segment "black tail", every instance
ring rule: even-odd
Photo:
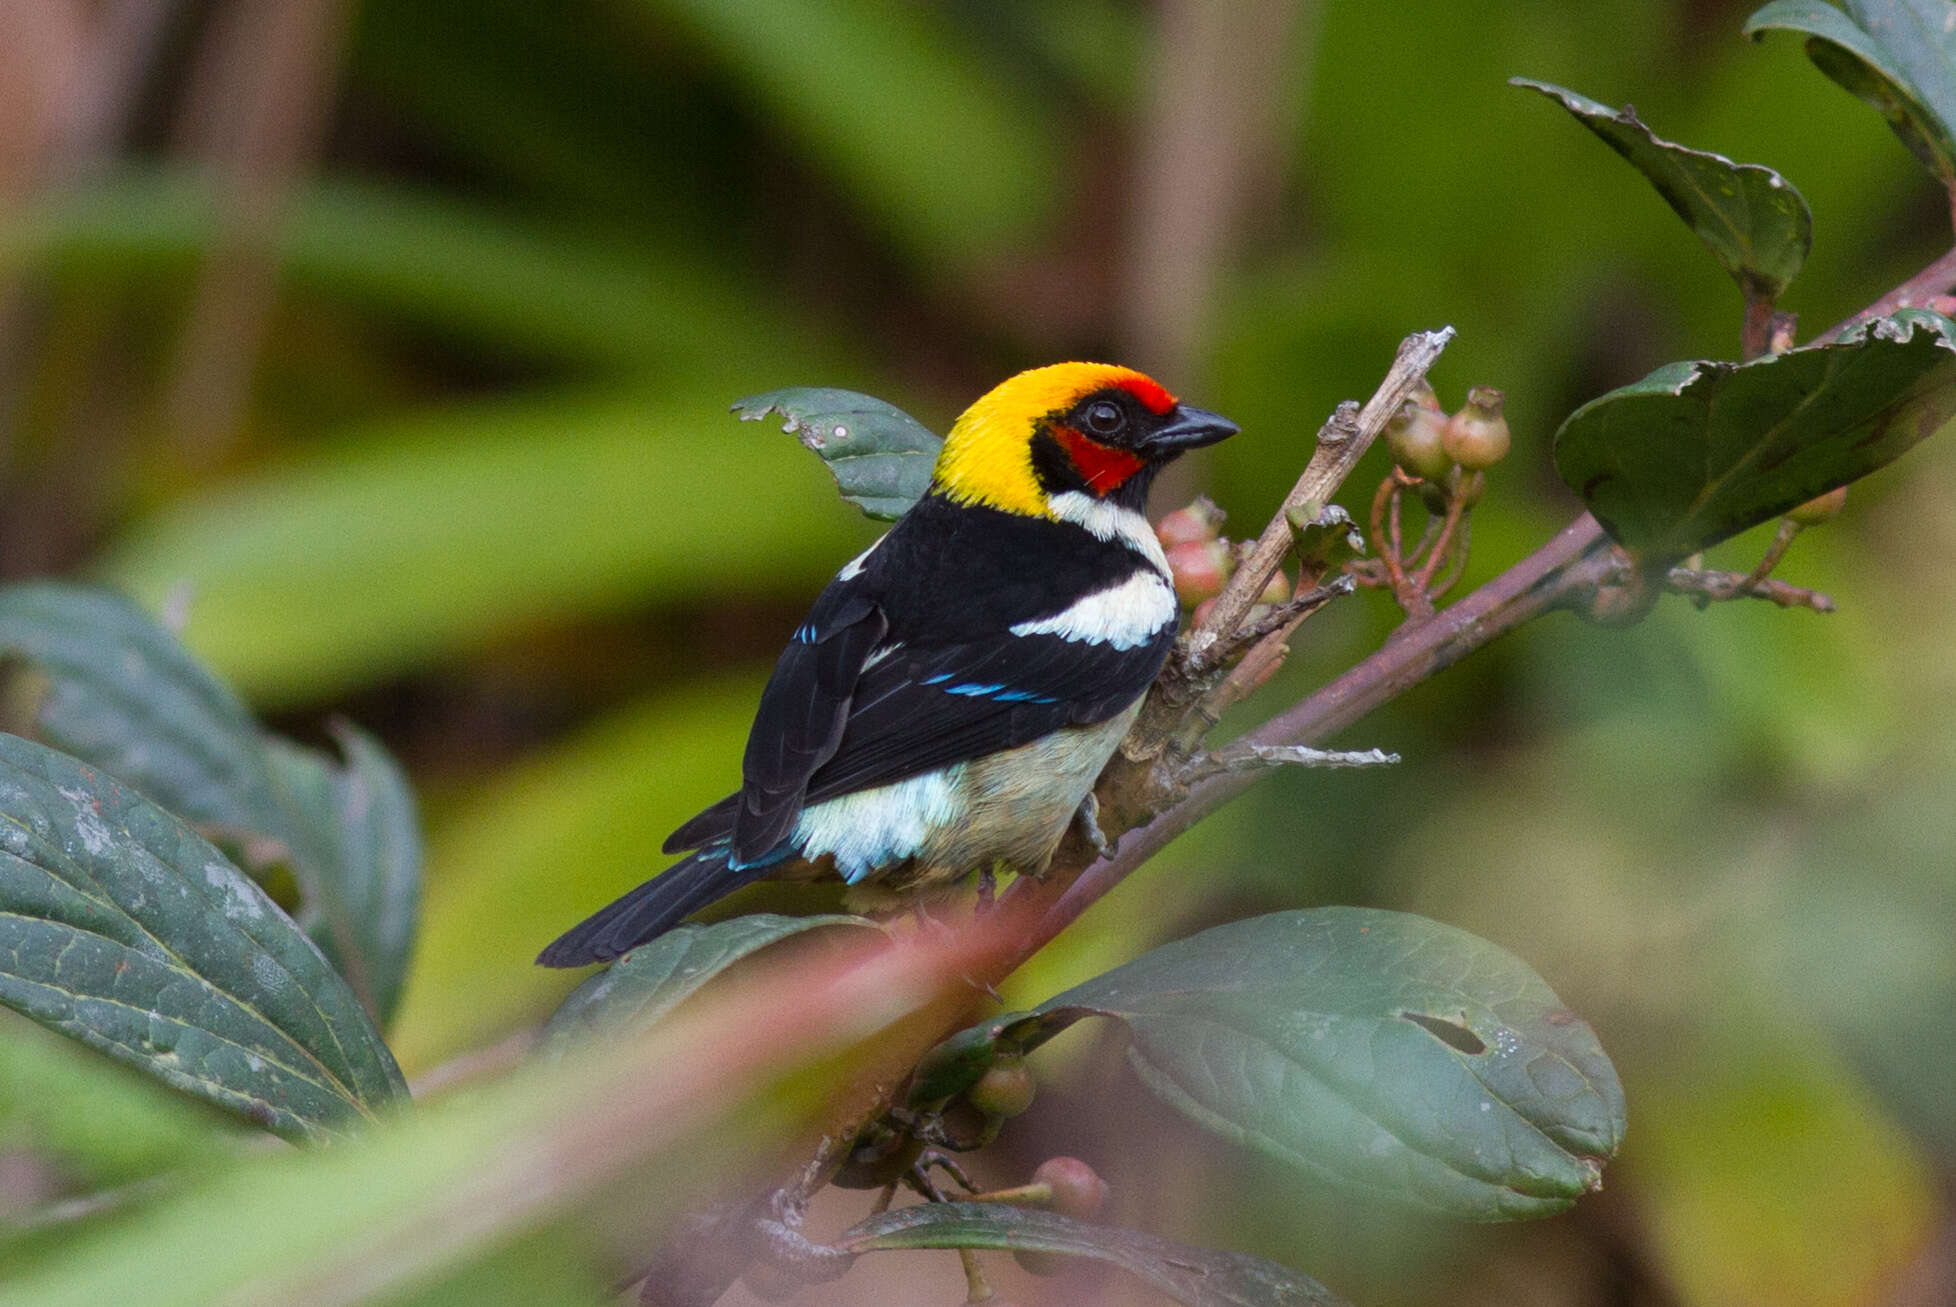
[[[737,869],[728,866],[729,851],[725,843],[694,853],[604,907],[562,935],[537,956],[538,965],[565,969],[614,959],[672,928],[692,912],[767,874],[772,865],[750,865]]]

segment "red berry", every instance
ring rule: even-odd
[[[1224,516],[1220,509],[1205,498],[1199,498],[1188,506],[1169,513],[1156,526],[1157,537],[1166,549],[1178,545],[1213,540],[1218,537]]]
[[[1104,1208],[1109,1196],[1109,1187],[1090,1165],[1078,1158],[1058,1155],[1041,1163],[1032,1176],[1034,1182],[1047,1184],[1052,1190],[1050,1209],[1062,1215],[1081,1220],[1093,1220]]]
[[[1166,552],[1178,596],[1185,605],[1194,605],[1219,593],[1228,579],[1234,565],[1233,555],[1225,542],[1214,539],[1177,544]]]

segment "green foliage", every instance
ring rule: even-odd
[[[1956,325],[1937,314],[1910,310],[1860,327],[1842,339],[1740,364],[1703,361],[1667,365],[1643,380],[1595,399],[1569,416],[1555,438],[1556,469],[1613,536],[1650,566],[1668,565],[1885,465],[1943,427],[1956,412]]]
[[[1130,1030],[1129,1060],[1150,1090],[1210,1129],[1311,1172],[1468,1220],[1512,1219],[1558,1211],[1597,1186],[1602,1163],[1615,1153],[1624,1131],[1623,1089],[1594,1035],[1525,964],[1495,946],[1450,926],[1406,914],[1351,907],[1271,914],[1221,926],[1167,945],[1054,997],[1030,1013],[1004,1015],[945,1042],[920,1067],[911,1102],[955,1095],[1001,1052],[1032,1049],[1084,1016],[1118,1017]]]
[[[230,1130],[230,1119],[144,1075],[99,1055],[70,1038],[8,1011],[0,1013],[0,1150],[31,1154],[51,1160],[71,1182],[84,1189],[110,1188],[164,1172],[219,1162],[230,1155],[229,1143],[256,1133],[242,1126]]]
[[[1195,354],[1164,380],[1247,426],[1191,474],[1251,528],[1290,483],[1329,405],[1368,386],[1408,322],[1456,322],[1441,392],[1485,380],[1509,392],[1516,450],[1477,511],[1470,585],[1536,545],[1567,505],[1526,469],[1565,412],[1669,358],[1721,357],[1732,307],[1629,180],[1582,200],[1591,146],[1498,88],[1516,65],[1633,96],[1652,122],[1797,175],[1827,234],[1790,302],[1811,328],[1860,307],[1947,242],[1908,202],[1909,163],[1795,55],[1711,40],[1686,4],[1299,6],[1282,53],[1202,74],[1191,32],[1133,4],[717,5],[691,0],[367,0],[354,23],[347,99],[328,113],[327,173],[277,190],[277,222],[245,223],[227,172],[85,156],[0,218],[0,270],[18,282],[0,560],[21,576],[43,555],[188,612],[187,640],[220,682],[116,599],[85,621],[0,591],[13,725],[103,768],[283,886],[287,855],[313,867],[299,917],[331,951],[322,905],[338,898],[362,954],[403,955],[412,806],[398,767],[349,729],[335,757],[262,734],[225,683],[310,729],[347,697],[414,761],[433,824],[429,909],[393,1038],[417,1072],[542,1019],[565,982],[526,963],[564,923],[655,870],[659,836],[731,782],[759,678],[802,601],[869,536],[828,506],[813,465],[715,417],[728,398],[800,378],[824,378],[948,410],[1011,369],[1062,355],[1177,358],[1138,317],[1124,235],[1214,198],[1221,277],[1186,301]],[[1842,520],[1801,540],[1797,579],[1841,595],[1827,623],[1768,612],[1658,613],[1633,633],[1544,621],[1369,724],[1409,758],[1400,776],[1287,778],[1200,831],[1008,983],[1018,1007],[1143,951],[1178,924],[1326,900],[1405,905],[1511,943],[1605,1034],[1639,1111],[1635,1164],[1612,1173],[1639,1269],[1685,1299],[1826,1307],[1883,1293],[1944,1220],[1956,982],[1949,965],[1948,680],[1947,455],[1932,451],[1865,485]],[[571,1302],[602,1298],[708,1179],[778,1165],[849,1068],[779,1040],[758,1080],[704,1074],[753,1049],[751,1020],[726,1045],[669,1042],[733,992],[653,955],[615,970],[613,998],[560,1019],[642,1003],[631,1033],[398,1113],[331,1149],[260,1156],[219,1112],[0,1012],[0,1151],[53,1165],[67,1194],[164,1175],[126,1208],[10,1244],[1,1303],[278,1301]],[[1801,403],[1792,458],[1861,475],[1859,436],[1885,451],[1945,413],[1938,363],[1847,379],[1848,354],[1762,365],[1689,364],[1596,402],[1593,459],[1651,494],[1616,510],[1650,562],[1754,516],[1792,489],[1751,462],[1709,486],[1738,402]],[[1483,1268],[1484,1235],[1419,1224],[1168,1130],[1132,1155],[1151,1223],[1309,1267],[1368,1303],[1579,1294],[1595,1230],[1557,1222],[1551,1257],[1515,1230]],[[1942,0],[1766,5],[1749,30],[1791,29],[1947,183],[1955,156]],[[1606,106],[1535,84],[1658,174],[1727,269],[1777,291],[1800,265],[1805,224],[1761,171],[1667,144]],[[1203,1068],[1182,1029],[1285,1065],[1279,1020],[1216,988],[1138,1012],[1136,1057],[1161,1084]],[[233,445],[175,391],[229,273],[264,256],[278,295],[227,342],[248,387]],[[1490,1028],[1438,1003],[1338,1018],[1421,1063],[1416,1078],[1378,1077],[1377,1112],[1464,1081]],[[1065,995],[947,1040],[912,1084],[922,1105],[953,1099],[998,1059],[1091,1012]],[[1036,1114],[984,1160],[1002,1168],[1122,1103],[1060,1046],[1043,1053]],[[1308,627],[1272,697],[1322,684],[1385,637],[1381,615],[1355,603]],[[1115,1260],[1152,1240],[991,1208],[989,1233]],[[222,4],[146,71],[141,102],[212,91],[186,53],[225,27]],[[868,1222],[875,1238],[959,1238],[960,1213],[921,1209]],[[1813,412],[1891,385],[1920,402],[1887,418]],[[1239,129],[1214,158],[1163,148],[1234,113]],[[1301,1097],[1234,1086],[1226,1130]],[[1229,1256],[1180,1248],[1154,1270],[1224,1278]],[[771,932],[764,918],[690,930],[673,949]],[[1239,148],[1254,186],[1206,190]],[[1660,441],[1632,421],[1642,403],[1683,429]],[[915,486],[927,432],[887,469]],[[607,1107],[668,1092],[659,1109],[621,1122]],[[806,903],[804,887],[755,887],[752,903]],[[1770,1026],[1783,1055],[1749,1058],[1742,1041]],[[1881,350],[1946,349],[1924,326]],[[1689,45],[1690,77],[1653,81]],[[1309,548],[1347,539],[1300,519]]]
[[[1628,108],[1616,110],[1558,86],[1525,78],[1510,78],[1511,85],[1534,90],[1555,101],[1646,176],[1665,201],[1693,231],[1748,296],[1776,300],[1802,267],[1812,244],[1812,215],[1803,197],[1775,171],[1757,164],[1738,164],[1724,156],[1662,140]]]
[[[212,846],[155,804],[74,759],[13,736],[0,736],[0,807],[10,819],[0,840],[0,1001],[199,1097],[293,1138],[339,1134],[402,1098],[405,1090],[388,1050],[350,990],[286,916]]]
[[[304,891],[299,921],[375,1016],[384,1021],[396,1006],[413,940],[420,890],[420,837],[412,795],[399,768],[374,739],[347,725],[335,729],[347,764],[262,732],[236,695],[196,662],[171,633],[129,600],[107,591],[54,583],[30,583],[0,589],[0,653],[14,658],[16,690],[24,720],[12,725],[110,773],[227,846],[251,870],[289,865]]]
[[[594,369],[701,371],[821,359],[779,314],[747,294],[738,274],[706,266],[688,254],[496,212],[455,196],[346,178],[312,180],[294,196],[292,216],[272,251],[292,284],[483,349],[493,357],[534,359]],[[0,269],[51,270],[95,281],[146,283],[183,279],[222,238],[218,199],[207,180],[182,171],[133,170],[48,196],[0,226]]]
[[[794,918],[770,914],[753,914],[710,925],[683,925],[638,948],[585,982],[564,1001],[545,1029],[545,1048],[559,1055],[577,1041],[601,1032],[621,1037],[657,1024],[676,1006],[723,971],[751,955],[802,932],[842,927],[881,933],[879,925],[864,918],[833,914]]]
[[[693,601],[731,590],[810,583],[829,573],[854,542],[846,516],[808,489],[819,479],[792,459],[755,460],[720,418],[725,392],[601,391],[472,406],[384,423],[161,512],[130,532],[100,565],[104,575],[145,602],[158,603],[182,580],[195,586],[185,641],[255,699],[272,703],[313,696],[420,667],[459,649],[478,648],[529,624],[613,611],[628,603]],[[683,467],[688,493],[648,504],[648,489],[671,481]]]
[[[894,520],[928,490],[941,439],[899,409],[874,397],[832,388],[792,388],[749,397],[734,404],[733,411],[744,420],[759,420],[776,413],[783,419],[782,430],[795,435],[827,464],[843,497],[874,519]]]
[[[1879,111],[1899,139],[1946,186],[1956,190],[1956,31],[1951,28],[1946,0],[1845,0],[1842,8],[1816,0],[1773,0],[1748,18],[1744,31],[1756,38],[1769,29],[1807,33],[1806,50],[1815,65],[1841,86]]]
[[[334,733],[345,763],[272,736],[266,744],[294,844],[294,860],[304,899],[298,919],[379,1020],[386,1022],[398,1004],[417,928],[421,886],[421,840],[413,793],[401,768],[374,738],[348,723],[336,723]]]
[[[1262,1258],[1192,1247],[1131,1230],[1094,1225],[1055,1213],[998,1203],[949,1202],[918,1205],[875,1214],[839,1236],[835,1246],[857,1254],[883,1250],[941,1248],[1042,1252],[1089,1258],[1118,1266],[1186,1307],[1343,1307],[1345,1302],[1309,1278]]]
[[[633,0],[648,12],[682,27],[714,54],[755,101],[769,110],[791,141],[830,167],[875,222],[913,255],[966,266],[1010,239],[1026,237],[1039,223],[1048,199],[1065,176],[1054,139],[1052,109],[1032,87],[985,76],[943,21],[927,9],[849,0],[814,7],[795,0],[766,0],[730,6],[711,0]]]

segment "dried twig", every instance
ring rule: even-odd
[[[1665,588],[1672,592],[1688,596],[1701,605],[1744,598],[1754,598],[1769,601],[1782,608],[1804,608],[1821,613],[1836,612],[1836,602],[1825,593],[1796,586],[1773,578],[1728,572],[1686,569],[1672,568],[1665,577]]]
[[[1328,503],[1361,457],[1382,432],[1388,420],[1412,394],[1454,334],[1450,326],[1437,331],[1415,332],[1401,343],[1395,361],[1377,390],[1360,410],[1342,404],[1320,430],[1316,448],[1303,473],[1246,558],[1216,600],[1205,622],[1190,635],[1185,656],[1190,667],[1199,670],[1214,665],[1212,651],[1220,639],[1240,625],[1290,550],[1292,537],[1287,515],[1294,509]]]

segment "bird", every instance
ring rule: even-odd
[[[762,694],[744,751],[740,790],[683,823],[663,845],[682,859],[576,925],[540,952],[539,965],[569,968],[621,958],[730,892],[757,880],[841,877],[852,909],[917,905],[1000,870],[1039,877],[1076,818],[1098,844],[1092,789],[1165,661],[1180,626],[1170,567],[1143,510],[1154,475],[1179,455],[1238,433],[1224,416],[1186,404],[1144,373],[1108,363],[1064,362],[1021,372],[986,392],[954,422],[937,456],[928,490],[874,543],[839,569],[787,643]]]

